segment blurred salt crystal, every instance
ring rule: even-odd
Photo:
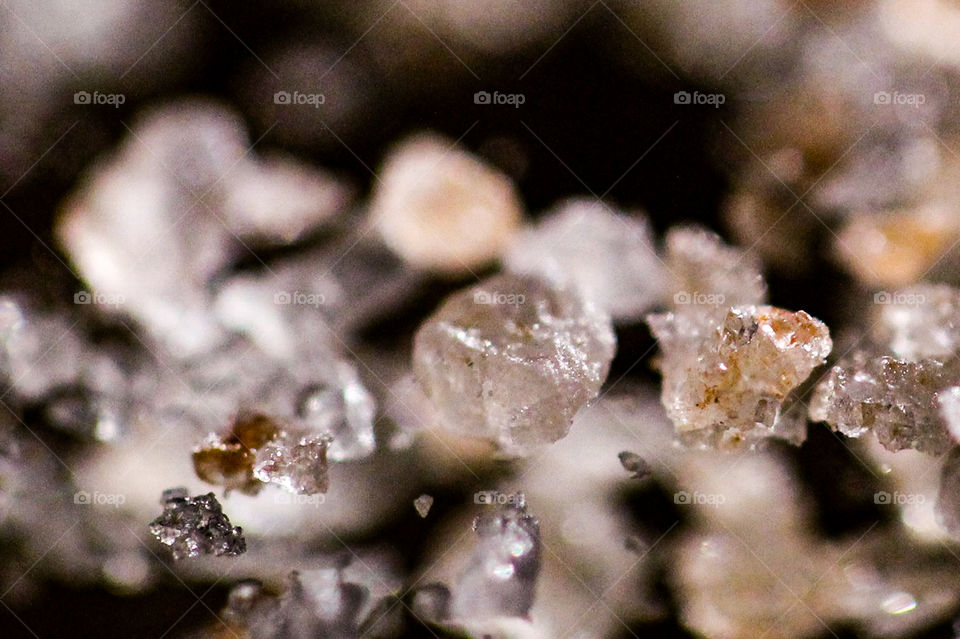
[[[94,291],[122,301],[113,310],[130,314],[177,356],[195,355],[217,347],[226,337],[210,313],[210,282],[241,250],[244,239],[288,242],[327,220],[345,201],[345,190],[324,174],[286,161],[259,162],[246,156],[248,141],[239,116],[219,104],[202,101],[185,101],[157,109],[140,119],[117,154],[95,168],[78,191],[68,201],[55,231],[73,262]]]
[[[509,178],[486,165],[451,141],[434,134],[421,134],[405,140],[392,150],[385,160],[371,198],[370,213],[386,244],[415,267],[455,273],[480,268],[497,257],[516,233],[523,214],[522,204]]]
[[[478,545],[468,566],[453,589],[451,612],[453,619],[472,620],[503,616],[526,617],[533,603],[540,564],[541,551],[539,522],[527,512],[525,506],[510,504],[497,509],[495,513],[483,513],[474,520],[474,529],[478,537]]]
[[[600,202],[575,199],[562,203],[534,226],[516,237],[504,257],[505,267],[515,273],[541,276],[559,286],[574,286],[583,298],[593,302],[617,319],[636,318],[658,303],[664,291],[666,274],[657,252],[650,227],[643,217],[625,215]]]

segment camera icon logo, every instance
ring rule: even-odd
[[[474,294],[474,303],[482,305],[488,305],[492,303],[492,299],[490,293],[486,291],[479,291]]]
[[[884,305],[892,303],[892,294],[886,291],[881,291],[874,294],[874,303],[877,304],[884,304]]]
[[[494,503],[495,491],[480,491],[474,494],[474,503],[479,504],[485,504],[489,505]]]
[[[881,491],[874,494],[874,504],[887,505],[892,503],[892,498],[891,494],[885,491]]]
[[[279,91],[274,94],[274,103],[280,105],[287,105],[291,104],[291,94],[286,91]]]
[[[92,503],[91,496],[89,492],[82,490],[74,493],[74,504],[87,505]]]
[[[79,91],[74,94],[74,103],[80,105],[84,105],[91,104],[92,98],[91,94],[86,91]]]
[[[486,91],[479,91],[474,94],[474,103],[480,105],[484,105],[491,104],[492,100],[492,97],[490,93]]]
[[[674,303],[678,305],[687,305],[691,303],[691,296],[688,292],[684,291],[680,291],[674,295]]]
[[[90,304],[92,301],[92,297],[90,293],[86,291],[80,291],[75,294],[73,299],[75,304]]]
[[[292,298],[290,293],[286,291],[279,291],[274,296],[274,303],[282,305],[288,305],[292,303]]]
[[[691,496],[689,492],[681,490],[674,494],[674,503],[680,505],[688,505],[692,503]]]
[[[674,94],[674,103],[680,105],[687,105],[692,103],[692,97],[690,93],[686,91],[679,91]]]
[[[889,92],[881,91],[874,94],[874,104],[883,105],[887,105],[891,103],[891,95]]]

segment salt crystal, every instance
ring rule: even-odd
[[[607,374],[614,351],[615,339],[609,318],[565,291],[557,290],[537,279],[501,274],[451,295],[417,331],[414,348],[414,372],[444,427],[470,437],[491,439],[509,454],[525,454],[533,447],[559,440],[566,435],[576,411],[596,396]]]
[[[454,142],[432,134],[421,134],[403,141],[385,160],[370,203],[371,216],[388,246],[414,266],[450,272],[462,272],[477,268],[497,257],[517,230],[523,211],[521,202],[510,180],[457,146]]]
[[[232,526],[213,493],[188,498],[186,489],[181,488],[164,491],[164,512],[150,524],[150,531],[160,542],[170,547],[175,560],[207,554],[235,556],[246,552],[246,543],[240,527]]]

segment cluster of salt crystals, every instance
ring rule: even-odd
[[[684,444],[730,448],[753,446],[771,435],[799,443],[805,438],[805,421],[791,417],[782,408],[795,400],[790,393],[824,362],[833,346],[826,326],[803,311],[793,312],[759,304],[765,298],[765,285],[758,269],[743,252],[723,245],[718,236],[696,227],[671,230],[667,238],[667,266],[674,278],[675,291],[670,312],[648,316],[647,320],[662,350],[659,366],[663,376],[662,401]]]
[[[232,526],[213,493],[189,498],[186,488],[176,488],[164,491],[161,501],[164,508],[160,516],[150,523],[150,531],[162,544],[169,546],[174,559],[192,558],[207,554],[233,556],[246,552],[246,542],[240,527]]]
[[[353,580],[343,569],[337,567],[295,571],[287,576],[284,590],[279,596],[269,594],[260,582],[252,580],[238,583],[230,592],[222,617],[230,628],[241,632],[251,639],[312,639],[320,636],[335,639],[358,639],[362,637],[401,637],[404,606],[401,600],[392,595],[379,595],[366,585]]]
[[[870,342],[837,363],[817,386],[809,410],[811,420],[826,422],[833,428],[855,438],[872,431],[883,446],[893,451],[911,448],[933,455],[945,453],[954,444],[949,425],[954,422],[955,388],[960,382],[960,361],[955,357],[960,348],[960,337],[954,324],[960,315],[960,292],[946,285],[919,284],[893,293],[878,293],[875,297],[876,308]]]
[[[56,313],[34,311],[30,305],[9,296],[0,296],[0,378],[11,398],[23,403],[41,404],[50,424],[83,438],[107,441],[119,437],[128,407],[128,392],[121,361],[89,343],[76,324]]]
[[[370,201],[370,214],[385,243],[414,267],[450,272],[468,272],[495,259],[517,231],[523,214],[522,204],[509,178],[483,163],[451,141],[436,135],[423,133],[402,141],[386,158]]]
[[[660,302],[666,277],[664,268],[658,255],[649,224],[643,216],[624,214],[599,201],[572,199],[560,204],[533,227],[519,234],[504,256],[505,269],[514,273],[540,276],[560,287],[574,287],[583,297],[611,314],[614,319],[635,319]]]
[[[80,191],[70,198],[55,232],[82,276],[97,293],[123,301],[117,309],[134,317],[153,335],[179,355],[199,354],[220,345],[225,337],[209,313],[211,281],[241,249],[244,242],[287,243],[323,223],[346,205],[348,194],[344,187],[323,173],[284,159],[260,160],[247,156],[248,141],[240,118],[231,111],[215,103],[192,101],[167,106],[141,118],[115,156],[93,170]]]
[[[525,455],[538,446],[558,440],[566,435],[576,411],[596,396],[606,376],[614,353],[615,339],[609,317],[569,292],[556,289],[539,279],[505,274],[492,277],[472,287],[454,293],[417,329],[412,362],[415,374],[444,428],[466,436],[494,441],[507,455]]]

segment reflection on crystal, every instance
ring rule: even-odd
[[[525,504],[503,506],[492,513],[484,513],[476,517],[473,526],[479,540],[469,564],[453,589],[452,616],[457,619],[472,620],[498,616],[511,616],[526,617],[533,603],[540,564],[541,543],[539,522],[527,513]]]

